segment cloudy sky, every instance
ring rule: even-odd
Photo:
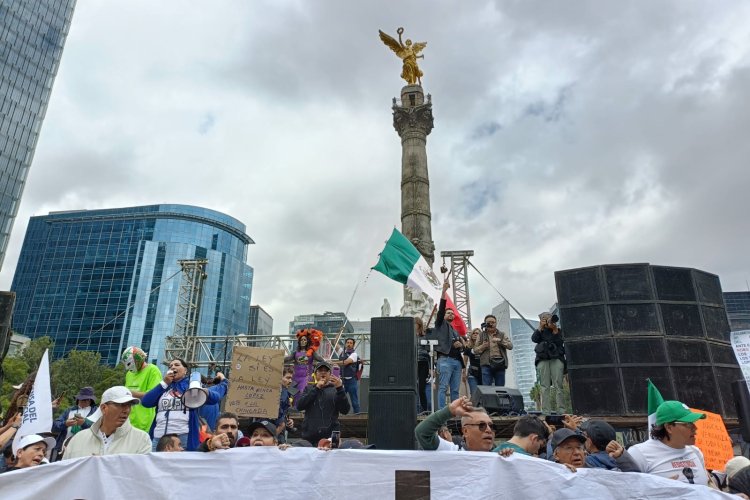
[[[553,271],[597,264],[633,262],[696,267],[719,275],[725,292],[748,289],[748,188],[750,184],[750,5],[745,2],[676,0],[659,2],[412,1],[380,2],[273,0],[201,2],[79,1],[0,279],[1,287],[9,288],[29,217],[57,210],[106,208],[161,203],[185,203],[216,209],[242,220],[257,244],[250,248],[248,261],[256,270],[252,301],[273,314],[276,332],[283,332],[294,314],[345,310],[355,285],[360,284],[349,318],[365,319],[378,314],[384,296],[398,310],[401,288],[375,272],[364,281],[393,226],[400,227],[400,141],[392,126],[391,99],[401,91],[400,62],[378,39],[378,28],[392,34],[403,25],[409,38],[426,42],[423,87],[433,96],[435,128],[428,139],[434,241],[440,250],[474,249],[474,263],[525,315],[535,315],[556,301]],[[475,323],[500,300],[492,288],[472,273],[469,283]]]

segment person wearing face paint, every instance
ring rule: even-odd
[[[55,440],[50,437],[46,438],[35,434],[29,434],[20,439],[16,453],[16,461],[14,465],[6,469],[6,472],[23,469],[36,466],[42,464],[45,458],[49,459],[51,452],[55,445]]]
[[[296,333],[297,341],[297,346],[296,350],[284,359],[284,363],[293,363],[294,369],[294,384],[300,396],[304,391],[307,386],[312,383],[312,377],[314,370],[314,363],[319,362],[323,362],[324,358],[317,352],[323,335],[321,331],[309,328],[301,330]]]
[[[141,403],[145,408],[156,408],[156,416],[150,430],[154,451],[158,444],[159,438],[168,433],[174,433],[179,435],[183,446],[187,451],[195,451],[199,446],[200,422],[198,409],[189,409],[182,404],[182,396],[189,386],[189,367],[185,361],[175,357],[168,365],[168,370],[159,384],[143,396]],[[220,401],[226,394],[228,383],[224,375],[219,372],[215,375],[219,382],[211,387],[206,388],[207,394],[206,404],[214,404]]]
[[[709,480],[702,452],[695,445],[695,438],[697,430],[695,421],[706,418],[705,414],[694,412],[686,405],[678,401],[666,401],[657,407],[655,422],[652,426],[650,433],[652,438],[642,443],[631,446],[628,451],[641,472],[652,474],[692,484],[709,485]]]
[[[147,362],[147,353],[138,347],[134,346],[129,346],[122,353],[121,360],[127,371],[125,377],[125,386],[130,390],[134,397],[141,399],[149,391],[158,385],[162,378],[161,372],[157,366]],[[147,408],[140,404],[133,407],[131,411],[130,418],[131,424],[135,427],[149,433],[156,412],[155,408]]]

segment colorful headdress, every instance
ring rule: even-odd
[[[299,330],[296,334],[298,341],[303,337],[307,337],[308,343],[306,353],[306,357],[311,357],[318,349],[322,340],[324,334],[320,331],[312,328],[305,329]]]
[[[138,372],[143,366],[147,359],[147,354],[140,348],[136,346],[130,346],[125,349],[121,357],[121,360],[127,370],[134,372]]]

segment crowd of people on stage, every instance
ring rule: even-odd
[[[207,401],[199,409],[186,406],[183,397],[190,380],[190,366],[179,357],[170,361],[165,374],[147,360],[147,354],[137,347],[127,347],[121,358],[128,371],[123,385],[108,388],[98,400],[92,387],[82,387],[75,397],[75,405],[61,411],[48,435],[31,434],[13,439],[21,424],[21,412],[8,416],[0,429],[0,449],[4,450],[0,470],[13,471],[56,461],[99,455],[193,452],[215,453],[227,449],[253,446],[314,447],[325,450],[369,448],[361,441],[342,435],[338,416],[359,412],[358,382],[362,367],[354,339],[347,339],[328,361],[317,352],[320,333],[309,329],[298,332],[296,349],[288,356],[281,376],[278,418],[253,420],[242,428],[239,416],[219,409],[230,383],[220,371],[202,379]],[[543,406],[542,415],[524,415],[517,418],[510,440],[497,440],[494,421],[484,408],[474,406],[469,398],[459,395],[459,381],[466,380],[472,391],[478,384],[504,386],[509,351],[514,347],[508,334],[499,330],[496,317],[487,314],[481,327],[464,338],[453,329],[453,314],[444,300],[439,304],[434,328],[429,332],[420,318],[415,318],[415,335],[436,340],[435,346],[420,345],[416,361],[419,382],[419,407],[429,409],[428,378],[434,375],[439,389],[436,411],[427,414],[413,431],[421,450],[448,452],[466,451],[495,453],[500,461],[515,454],[558,463],[572,474],[583,468],[596,468],[615,472],[652,474],[686,483],[721,489],[750,500],[750,460],[739,455],[728,462],[724,473],[707,470],[702,452],[695,446],[696,422],[706,416],[677,401],[665,401],[657,408],[649,439],[626,449],[616,438],[615,429],[605,421],[570,415],[548,421],[562,406],[561,389],[565,363],[564,337],[556,315],[541,313],[539,327],[532,333]],[[289,412],[294,408],[305,414],[298,429]],[[449,421],[460,419],[460,435],[451,435]],[[434,373],[430,346],[437,354]],[[302,439],[288,439],[289,432]]]

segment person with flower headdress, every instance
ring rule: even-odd
[[[313,369],[315,362],[323,362],[324,360],[321,355],[317,352],[323,337],[323,332],[311,328],[299,330],[296,335],[297,339],[297,347],[295,351],[285,358],[284,362],[293,364],[294,369],[293,382],[299,393],[303,392],[309,383],[312,383]]]
[[[147,362],[147,353],[138,347],[134,346],[130,346],[125,349],[120,359],[127,370],[125,381],[125,385],[131,392],[134,398],[142,399],[145,394],[158,385],[162,381],[162,376],[161,372],[157,366]],[[150,431],[156,412],[156,408],[146,408],[141,404],[133,405],[130,415],[130,421],[133,426],[146,432]]]

